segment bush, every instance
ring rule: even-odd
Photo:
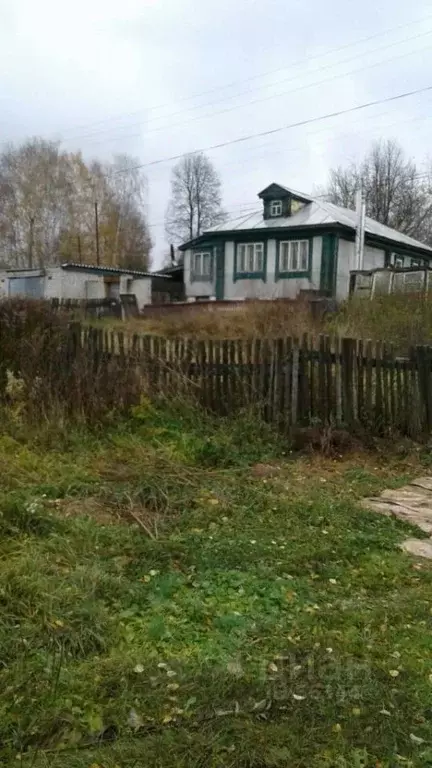
[[[0,303],[0,349],[1,353],[0,396],[11,407],[14,415],[32,421],[55,418],[60,424],[76,419],[94,423],[107,419],[115,412],[127,412],[131,406],[139,402],[140,390],[139,375],[131,360],[104,351],[100,342],[100,332],[88,328],[85,333],[79,324],[71,323],[67,315],[51,308],[48,302],[16,299]]]

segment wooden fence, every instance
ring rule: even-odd
[[[81,342],[98,360],[113,355],[122,357],[126,364],[133,364],[143,379],[143,387],[152,394],[192,395],[205,407],[222,415],[227,415],[251,405],[259,406],[265,419],[287,429],[295,426],[332,425],[350,428],[361,425],[373,433],[398,432],[416,437],[432,431],[432,347],[415,347],[407,358],[397,357],[391,344],[325,336],[275,339],[205,340],[171,339],[149,336],[127,336],[123,333],[88,328],[79,331]]]

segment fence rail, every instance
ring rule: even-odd
[[[391,344],[327,336],[271,339],[208,340],[170,339],[152,336],[127,336],[123,333],[75,326],[76,339],[94,356],[96,361],[119,356],[128,364],[135,366],[143,380],[143,386],[152,394],[193,394],[203,406],[224,416],[253,404],[261,408],[265,419],[283,427],[322,425],[330,424],[350,428],[360,424],[373,433],[396,431],[416,437],[432,431],[432,347],[415,347],[406,358],[397,357]]]

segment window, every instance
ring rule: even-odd
[[[193,279],[197,280],[199,279],[208,280],[212,279],[212,254],[209,252],[197,252],[192,255],[192,275]]]
[[[423,260],[418,258],[411,258],[411,259],[410,263],[411,267],[420,267],[424,266]]]
[[[264,243],[248,243],[246,244],[239,244],[237,250],[237,272],[242,273],[262,273],[264,270]]]
[[[309,240],[301,240],[297,241],[293,240],[292,241],[280,242],[279,271],[283,273],[286,272],[307,272],[309,268]]]
[[[270,207],[270,213],[271,217],[275,217],[283,215],[282,214],[282,201],[278,200],[276,200],[271,202]]]
[[[394,266],[397,268],[403,268],[404,266],[404,258],[405,257],[394,254]]]

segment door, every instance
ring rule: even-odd
[[[329,296],[334,296],[336,292],[337,253],[338,247],[338,237],[334,234],[325,234],[322,239],[321,271],[320,278],[320,291]]]

